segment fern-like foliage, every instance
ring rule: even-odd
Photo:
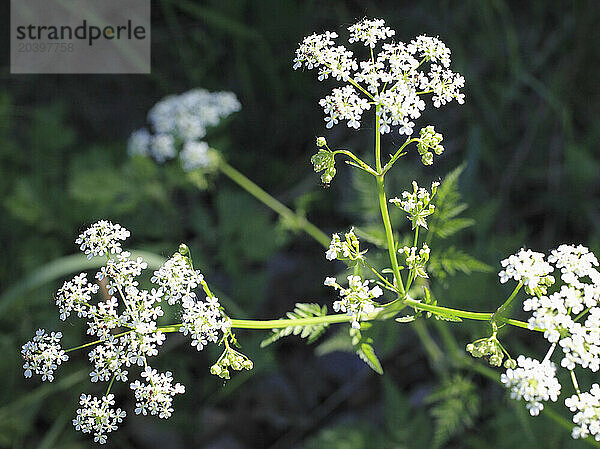
[[[261,342],[261,349],[284,337],[291,335],[298,335],[302,338],[306,338],[308,344],[315,342],[325,331],[329,325],[327,322],[314,325],[294,325],[278,329],[272,329],[272,335]],[[296,320],[306,318],[323,316],[327,315],[327,307],[312,303],[296,303],[293,311],[286,314],[287,319]]]
[[[471,380],[457,374],[442,383],[438,388],[427,397],[426,402],[433,405],[431,409],[431,414],[434,419],[435,425],[435,430],[431,447],[435,449],[442,447],[453,437],[466,428],[472,426],[480,410],[480,402],[477,394],[476,387]]]
[[[431,274],[441,280],[458,272],[469,274],[473,272],[484,272],[491,271],[491,267],[468,254],[443,241],[463,230],[474,225],[474,220],[460,216],[469,207],[462,201],[459,189],[459,178],[464,169],[464,164],[449,172],[439,187],[435,199],[436,209],[429,227],[429,233],[427,238],[429,242],[435,238],[442,240],[432,245],[433,250],[428,265],[428,269]]]
[[[364,335],[359,329],[350,328],[350,335],[352,344],[355,351],[358,356],[362,360],[372,369],[377,373],[381,375],[383,374],[383,369],[372,345],[373,339]],[[371,323],[362,323],[361,328],[363,331],[371,327]]]

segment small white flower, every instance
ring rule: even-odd
[[[418,225],[428,230],[426,218],[434,212],[435,207],[431,202],[437,191],[439,184],[438,182],[432,183],[431,189],[431,193],[424,188],[420,188],[417,183],[413,180],[413,193],[406,191],[401,194],[403,199],[397,198],[398,197],[388,200],[392,203],[407,213],[407,218],[412,222],[412,229],[415,229]]]
[[[172,402],[174,396],[185,392],[185,387],[179,383],[173,384],[172,372],[159,373],[147,365],[141,375],[147,383],[141,382],[137,380],[129,385],[134,392],[136,400],[136,406],[135,413],[146,415],[158,415],[160,419],[168,419],[173,413]]]
[[[379,131],[383,134],[391,132],[392,127],[397,127],[399,133],[409,136],[413,133],[414,121],[420,117],[425,107],[425,101],[420,97],[431,94],[432,105],[439,107],[453,100],[460,104],[464,103],[464,95],[460,91],[464,84],[464,77],[450,70],[450,50],[436,37],[419,36],[408,44],[401,43],[383,43],[381,50],[376,54],[372,53],[377,43],[395,35],[395,31],[386,26],[382,19],[365,19],[349,27],[349,43],[362,43],[371,49],[371,58],[359,62],[353,58],[353,53],[341,45],[336,45],[337,33],[327,32],[306,37],[299,45],[294,60],[294,69],[304,66],[309,69],[317,69],[319,82],[332,77],[347,84],[333,90],[332,94],[319,101],[326,114],[325,119],[328,129],[346,119],[348,127],[359,128],[363,112],[375,106],[379,123]],[[428,152],[422,156],[429,164],[431,156]]]
[[[75,418],[72,422],[75,428],[85,433],[94,433],[94,441],[101,444],[105,444],[107,440],[107,434],[118,429],[118,427],[127,413],[119,408],[115,409],[111,408],[115,403],[113,393],[99,399],[90,395],[81,394],[79,403],[80,407]]]
[[[584,392],[579,395],[576,394],[565,400],[565,404],[572,412],[576,412],[573,417],[573,422],[575,425],[572,432],[573,439],[584,438],[592,435],[596,441],[600,441],[600,386],[596,383],[592,385],[590,392]]]
[[[550,274],[555,270],[549,263],[544,260],[544,254],[530,250],[526,250],[522,248],[518,253],[510,256],[502,261],[501,264],[504,269],[499,272],[500,282],[505,283],[510,279],[523,282],[526,290],[532,294],[542,288],[545,292],[545,286],[553,285],[554,279]]]
[[[325,286],[330,286],[339,291],[341,299],[334,302],[333,306],[334,312],[342,312],[352,317],[351,324],[353,328],[360,329],[360,319],[363,314],[368,314],[376,312],[377,304],[372,300],[383,295],[382,289],[377,285],[373,288],[369,290],[369,284],[375,281],[367,280],[363,282],[360,276],[349,275],[347,278],[349,286],[346,288],[341,287],[337,282],[335,278],[328,277],[325,281]]]
[[[182,317],[182,324],[180,331],[186,335],[190,334],[192,341],[191,345],[195,347],[199,352],[210,342],[217,343],[220,333],[225,334],[230,327],[230,321],[223,313],[217,297],[206,297],[206,301],[197,301],[191,298],[185,299],[182,303],[183,308]]]
[[[349,232],[345,233],[345,240],[341,240],[340,236],[336,233],[332,235],[332,239],[329,247],[325,254],[328,261],[329,260],[353,260],[362,259],[363,255],[365,251],[360,252],[360,243],[358,238],[354,232],[354,228],[351,228]]]
[[[54,372],[62,362],[68,360],[68,357],[60,345],[60,340],[62,337],[62,332],[52,332],[48,335],[44,329],[38,329],[33,339],[22,346],[21,354],[25,362],[23,366],[24,372],[24,376],[27,378],[31,377],[33,373],[41,375],[43,381],[53,382],[54,378]]]
[[[87,277],[86,273],[80,273],[70,281],[66,281],[57,293],[56,304],[59,308],[60,315],[60,319],[64,320],[69,316],[72,311],[76,312],[78,317],[85,317],[89,316],[93,294],[97,293],[99,288],[98,284],[91,284],[87,282]]]
[[[556,367],[550,360],[540,361],[520,355],[517,359],[518,367],[514,369],[510,368],[501,376],[501,380],[511,392],[511,398],[519,400],[524,399],[527,403],[527,408],[532,416],[537,416],[544,407],[543,401],[551,400],[556,402],[561,390],[561,386],[555,375],[556,371]]]
[[[385,23],[383,19],[376,19],[370,20],[366,18],[349,27],[350,34],[349,43],[358,42],[363,42],[366,47],[374,48],[376,43],[380,40],[384,40],[394,35],[395,31],[385,26]]]
[[[167,260],[159,270],[155,271],[151,281],[161,287],[165,294],[165,298],[171,306],[181,300],[186,298],[193,299],[197,296],[193,290],[200,285],[204,278],[199,270],[193,270],[185,257],[176,252],[169,260]]]
[[[89,260],[94,256],[102,256],[106,254],[117,254],[122,251],[121,242],[125,240],[130,236],[130,232],[119,224],[115,224],[106,220],[100,220],[83,232],[75,242],[80,245],[80,249],[87,255]]]

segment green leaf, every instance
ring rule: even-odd
[[[429,271],[434,275],[440,278],[444,278],[448,275],[452,276],[457,272],[468,274],[472,272],[490,272],[493,268],[466,253],[452,246],[436,253],[432,252],[429,262]]]
[[[417,318],[413,315],[409,315],[401,317],[395,319],[395,321],[399,322],[400,323],[406,323],[414,321]]]
[[[262,341],[259,347],[263,348],[286,336],[293,335],[298,335],[302,338],[306,338],[308,344],[314,343],[325,331],[330,323],[320,323],[315,325],[294,325],[279,329],[272,329],[272,335]],[[292,320],[312,317],[325,316],[327,313],[327,307],[312,303],[297,303],[294,310],[286,314],[287,318]]]
[[[377,357],[373,348],[370,344],[364,342],[359,344],[356,350],[357,355],[372,369],[377,373],[381,375],[383,374],[383,369],[380,362]]]
[[[448,441],[466,428],[472,426],[480,410],[480,403],[475,386],[472,381],[457,374],[443,382],[444,383],[427,397],[426,403],[434,404],[431,410],[431,414],[435,422],[435,428],[432,448],[439,448],[445,445]]]
[[[352,328],[350,328],[350,335],[352,340],[352,344],[356,353],[359,357],[362,360],[372,369],[377,373],[381,375],[383,374],[383,369],[381,364],[376,355],[372,345],[373,339],[369,337],[364,336],[362,332],[370,328],[372,324],[366,322],[361,324],[361,330]]]

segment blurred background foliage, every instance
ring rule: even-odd
[[[433,167],[422,167],[414,151],[400,161],[390,176],[388,193],[396,196],[416,179],[425,184],[462,166],[453,194],[454,205],[467,204],[460,233],[434,237],[433,251],[462,250],[473,257],[449,269],[439,262],[432,287],[437,303],[481,311],[493,310],[509,292],[497,282],[498,261],[525,245],[544,252],[560,243],[582,243],[600,251],[599,165],[600,105],[600,7],[594,0],[568,2],[480,0],[415,2],[251,0],[152,0],[152,75],[9,75],[8,52],[3,52],[0,97],[0,227],[2,246],[0,265],[0,379],[0,448],[84,448],[92,444],[70,426],[78,395],[103,388],[87,382],[86,354],[75,354],[52,385],[23,380],[19,349],[38,327],[55,328],[59,325],[52,298],[62,279],[39,283],[33,288],[12,289],[23,278],[53,260],[75,252],[74,238],[87,224],[104,217],[129,227],[134,237],[129,246],[168,257],[181,241],[190,245],[195,259],[234,317],[272,318],[284,315],[298,301],[331,304],[332,294],[322,286],[322,278],[344,268],[325,263],[322,248],[305,235],[288,232],[271,212],[221,176],[212,179],[213,188],[200,192],[182,176],[177,166],[162,167],[143,159],[128,159],[125,152],[127,135],[144,124],[146,111],[163,96],[197,87],[235,92],[244,107],[211,142],[230,162],[285,203],[305,211],[312,222],[330,234],[357,225],[375,254],[379,219],[368,179],[342,168],[330,189],[322,189],[309,163],[316,135],[325,135],[331,146],[349,148],[362,155],[371,147],[372,131],[368,126],[353,134],[341,125],[325,133],[318,101],[333,85],[316,81],[314,74],[291,70],[294,49],[303,36],[324,30],[340,31],[363,16],[383,17],[403,41],[420,34],[438,35],[452,50],[454,68],[465,76],[467,102],[428,112],[418,124],[432,123],[444,135],[446,151]],[[522,405],[509,401],[499,384],[473,371],[462,357],[464,345],[489,331],[483,323],[456,324],[421,320],[411,324],[379,323],[368,331],[385,369],[384,377],[372,373],[348,348],[347,329],[330,329],[324,339],[309,348],[295,336],[261,350],[258,343],[269,333],[239,332],[239,339],[256,365],[252,375],[241,373],[225,385],[207,373],[216,351],[196,352],[183,338],[171,335],[156,366],[170,369],[188,390],[175,404],[176,413],[168,422],[133,415],[131,395],[124,384],[114,390],[129,417],[107,446],[122,448],[434,448],[587,447],[569,438],[569,432],[544,417],[531,419]],[[539,337],[514,328],[504,338],[514,354],[540,355],[544,345]],[[77,321],[61,323],[66,341],[79,342],[85,331]],[[7,47],[8,4],[1,5],[4,42]],[[397,213],[393,222],[400,233],[408,231],[408,223]],[[393,135],[382,142],[390,153],[402,140]],[[579,381],[588,387],[593,378]],[[565,407],[554,407],[566,417]]]

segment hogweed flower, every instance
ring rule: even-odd
[[[187,259],[179,253],[175,253],[169,260],[167,260],[159,270],[155,271],[151,281],[161,287],[165,293],[164,297],[170,305],[174,305],[176,302],[188,299],[194,300],[197,294],[193,291],[200,285],[204,278],[199,270],[194,270],[190,265]]]
[[[90,395],[81,394],[79,403],[81,407],[77,411],[76,417],[72,422],[75,428],[85,433],[94,433],[94,441],[104,445],[107,440],[107,434],[118,429],[117,428],[127,413],[119,408],[115,409],[111,407],[115,405],[114,394],[109,394],[99,399]]]
[[[339,292],[341,299],[334,302],[333,307],[334,311],[346,313],[351,319],[351,324],[354,329],[361,329],[360,320],[362,315],[373,313],[379,305],[372,300],[384,295],[382,289],[377,285],[370,290],[369,284],[375,282],[371,280],[363,281],[360,276],[351,275],[347,277],[348,283],[348,288],[344,288],[338,284],[336,278],[332,277],[327,277],[323,285],[332,287]]]
[[[331,32],[310,35],[303,40],[297,49],[293,68],[297,69],[303,66],[309,69],[318,69],[318,79],[321,81],[331,77],[346,84],[333,89],[332,93],[319,102],[325,113],[325,120],[328,129],[344,120],[350,128],[359,128],[363,112],[374,106],[382,134],[389,133],[392,127],[397,127],[400,134],[412,135],[415,121],[420,117],[426,105],[421,95],[432,94],[433,106],[438,107],[454,99],[462,105],[465,96],[459,91],[464,85],[464,77],[450,70],[450,50],[436,37],[419,36],[407,44],[400,42],[383,42],[395,35],[395,31],[386,26],[383,19],[364,19],[349,27],[349,43],[363,43],[371,52],[370,58],[360,61],[354,57],[354,53],[341,45],[336,45],[337,33]],[[422,70],[425,62],[429,63],[429,71]],[[372,52],[381,43],[380,52]]]
[[[53,382],[54,378],[54,372],[62,362],[68,360],[68,356],[59,344],[62,337],[62,332],[52,332],[48,335],[44,329],[38,329],[33,339],[22,346],[21,354],[25,362],[23,366],[25,378],[31,378],[33,373],[40,375],[43,381]]]
[[[224,314],[220,305],[218,298],[207,296],[205,301],[197,301],[187,298],[182,303],[183,310],[182,317],[182,326],[179,330],[185,335],[189,334],[192,340],[191,345],[200,351],[210,342],[216,343],[221,333],[225,335],[230,327],[230,321]]]
[[[565,404],[572,412],[576,412],[573,417],[573,423],[576,424],[571,432],[574,439],[585,438],[592,435],[596,441],[600,441],[600,386],[594,382],[591,388],[590,392],[585,392],[571,396],[565,400]]]
[[[164,373],[159,373],[147,365],[145,369],[140,376],[145,379],[147,383],[137,380],[130,384],[130,389],[134,391],[136,402],[135,414],[158,415],[159,418],[166,419],[170,417],[173,411],[172,402],[174,395],[185,393],[185,387],[179,383],[173,384],[172,373],[168,371]]]
[[[95,441],[105,444],[108,433],[115,430],[126,414],[119,409],[113,409],[114,396],[108,394],[114,381],[129,382],[130,367],[146,367],[141,376],[143,380],[135,380],[130,385],[136,397],[136,413],[155,415],[167,419],[173,412],[172,401],[175,394],[183,393],[185,389],[180,383],[173,384],[171,372],[159,373],[148,367],[148,359],[157,355],[166,338],[165,332],[179,331],[191,336],[191,344],[201,350],[209,341],[227,346],[226,357],[222,356],[216,364],[222,367],[219,376],[228,377],[227,366],[236,369],[250,369],[252,364],[247,357],[229,348],[229,342],[236,342],[229,321],[217,298],[212,295],[200,271],[193,269],[189,250],[184,245],[155,272],[151,280],[157,287],[147,290],[140,288],[137,279],[149,265],[140,257],[133,258],[130,252],[121,249],[121,242],[129,236],[129,231],[117,224],[102,220],[92,225],[78,237],[76,243],[89,257],[105,256],[107,261],[96,274],[96,279],[103,282],[107,295],[98,298],[99,284],[90,284],[84,272],[63,284],[57,293],[56,302],[60,312],[60,318],[64,320],[73,312],[87,321],[87,334],[95,336],[98,340],[64,351],[60,345],[61,333],[38,330],[35,337],[22,347],[24,375],[29,378],[34,373],[41,375],[43,380],[53,381],[56,367],[68,359],[66,352],[90,346],[89,360],[93,367],[90,372],[90,382],[110,382],[106,395],[100,399],[82,394],[74,426],[85,433],[94,433]],[[182,324],[160,327],[157,322],[163,315],[163,303],[180,306],[182,311]],[[195,290],[201,287],[208,295],[205,301],[198,301]]]
[[[510,279],[523,282],[526,290],[531,294],[538,292],[543,295],[546,291],[546,287],[551,286],[554,282],[554,277],[549,275],[555,270],[549,263],[544,260],[545,254],[522,248],[518,253],[510,256],[502,261],[501,264],[504,269],[498,273],[501,283],[505,283]]]
[[[544,407],[543,401],[551,400],[556,402],[561,390],[561,386],[556,377],[556,367],[550,360],[540,361],[521,355],[517,358],[518,367],[507,369],[506,373],[502,374],[501,379],[502,383],[511,391],[511,398],[518,400],[523,399],[527,402],[526,406],[532,416],[537,416]]]
[[[60,319],[64,321],[68,317],[72,311],[75,311],[80,318],[89,316],[91,308],[92,295],[97,293],[99,288],[98,284],[91,284],[87,282],[87,275],[81,272],[70,281],[66,281],[57,293],[56,304],[59,308],[60,315]]]
[[[417,183],[413,180],[413,193],[406,191],[402,193],[402,199],[396,197],[388,201],[395,205],[407,213],[408,218],[412,224],[412,230],[419,226],[428,229],[426,218],[434,212],[435,207],[431,202],[436,194],[440,182],[433,182],[431,186],[431,193],[424,188],[420,188]]]
[[[117,254],[122,251],[121,242],[125,240],[130,236],[130,232],[118,224],[114,224],[106,220],[100,220],[85,231],[77,238],[75,242],[80,245],[80,249],[91,259],[94,256],[101,256],[111,254]]]

